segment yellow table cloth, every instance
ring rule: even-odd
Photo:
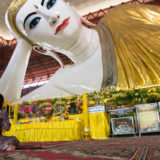
[[[83,125],[81,121],[73,120],[64,120],[66,121],[48,122],[33,123],[23,124],[12,124],[10,131],[4,133],[4,135],[9,136],[16,136],[19,140],[21,142],[31,142],[58,141],[77,140],[79,140],[83,138]]]
[[[90,131],[90,135],[91,139],[107,139],[110,135],[110,127],[109,125],[107,113],[103,112],[98,112],[100,113],[89,113],[89,119]]]

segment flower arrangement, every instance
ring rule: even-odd
[[[160,100],[160,88],[156,87],[158,88],[150,88],[138,89],[123,91],[125,90],[114,91],[110,90],[112,91],[103,90],[100,92],[95,92],[87,94],[88,98],[88,105],[89,107],[97,105],[105,105],[107,110],[111,109],[115,109],[123,107],[131,107],[137,104],[159,102]],[[28,117],[26,116],[35,117],[42,117],[42,116],[46,117],[62,115],[65,111],[67,109],[68,114],[74,114],[83,113],[83,104],[82,95],[78,96],[66,97],[64,97],[59,98],[42,100],[31,102],[23,102],[23,103],[19,105],[19,114],[21,114],[21,117]]]
[[[50,106],[44,107],[42,110],[42,112],[43,116],[48,118],[49,119],[51,117],[54,110],[51,105]]]
[[[150,94],[150,95],[146,100],[147,103],[151,103],[160,102],[160,94],[158,93],[154,93]]]
[[[19,107],[19,112],[18,113],[23,115],[21,116],[26,118],[29,117],[33,117],[34,113],[35,115],[36,109],[37,107],[35,103],[34,102],[31,106],[28,102],[23,102]]]

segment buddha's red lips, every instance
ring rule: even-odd
[[[60,31],[62,30],[68,25],[70,17],[68,18],[67,18],[63,21],[61,25],[59,25],[56,29],[55,35]]]

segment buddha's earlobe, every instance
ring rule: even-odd
[[[39,45],[35,44],[33,46],[33,50],[34,50],[39,53],[44,54],[48,51],[44,49],[42,49],[44,48]]]
[[[34,50],[39,53],[41,54],[48,55],[52,57],[60,64],[61,68],[64,68],[64,64],[60,57],[59,56],[56,52],[52,50],[46,49],[43,47],[37,44],[34,44],[33,46],[33,50]]]
[[[93,23],[80,16],[80,20],[84,23],[91,27],[94,27],[97,26]]]
[[[96,25],[89,21],[84,18],[78,14],[78,13],[75,8],[72,4],[70,4],[72,8],[77,14],[78,15],[79,15],[79,16],[81,21],[91,27],[95,27]]]

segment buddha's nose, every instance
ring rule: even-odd
[[[58,13],[57,15],[50,18],[49,23],[50,26],[54,26],[57,22],[59,20],[60,16]]]

